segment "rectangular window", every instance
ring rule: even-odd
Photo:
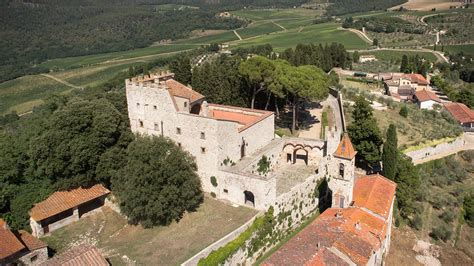
[[[183,145],[179,142],[177,143],[179,148],[180,147]]]
[[[157,110],[157,106],[155,105],[153,106],[154,110]]]
[[[181,128],[177,127],[176,130],[176,134],[180,135],[181,133]]]
[[[139,120],[139,123],[140,127],[143,127],[144,125],[143,121]]]
[[[200,138],[203,139],[205,139],[205,133],[203,132],[200,133]]]
[[[206,153],[206,148],[205,147],[201,147],[201,152],[202,154]]]
[[[184,105],[185,109],[187,106],[187,102],[185,100]]]
[[[158,131],[159,129],[159,127],[157,123],[154,123],[154,130]]]
[[[226,189],[222,190],[225,192],[223,193],[228,193],[228,190]]]

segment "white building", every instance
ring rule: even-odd
[[[433,110],[434,105],[438,104],[439,106],[442,102],[437,95],[430,91],[423,89],[425,90],[416,91],[415,94],[414,99],[416,102],[417,106],[421,109]]]
[[[359,63],[364,63],[368,62],[377,61],[377,58],[373,55],[360,55],[359,58]]]

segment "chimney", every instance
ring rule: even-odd
[[[355,224],[355,228],[358,230],[361,230],[361,226],[359,221],[358,220]]]
[[[209,115],[209,107],[207,101],[203,101],[201,107],[200,115],[201,114],[203,116],[208,117]]]
[[[336,218],[342,218],[343,216],[342,212],[339,208],[339,210],[337,210],[336,214]]]

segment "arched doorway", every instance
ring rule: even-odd
[[[304,162],[307,166],[308,164],[308,151],[303,148],[297,148],[299,149],[295,149],[293,156],[294,160],[293,159],[293,164],[295,164],[299,161],[297,160]]]
[[[190,113],[195,114],[200,114],[201,108],[201,104],[196,104],[192,105],[192,106],[190,110]]]
[[[244,191],[245,203],[247,205],[251,205],[249,206],[255,207],[255,201],[254,194],[250,191],[246,191],[248,190]]]

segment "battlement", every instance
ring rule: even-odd
[[[160,71],[153,73],[145,75],[140,75],[126,80],[127,85],[133,85],[148,84],[146,85],[153,84],[164,84],[166,81],[174,78],[175,74],[167,70],[165,71]]]

